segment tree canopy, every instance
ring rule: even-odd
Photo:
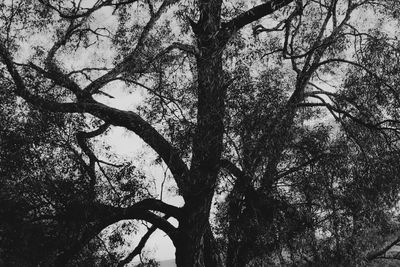
[[[175,258],[177,266],[357,266],[390,264],[399,259],[397,247],[400,243],[398,212],[400,185],[400,129],[399,48],[398,32],[400,2],[392,0],[264,0],[257,1],[188,0],[7,0],[0,3],[0,161],[0,252],[1,264],[20,266],[125,266],[142,253],[148,239],[159,228],[172,240],[176,249]],[[134,135],[145,144],[143,150],[155,156],[154,162],[140,161],[141,155],[120,156],[107,142],[117,126]],[[139,235],[138,222],[143,222],[149,227],[137,245],[126,244],[126,236]],[[182,206],[165,200],[166,193],[183,198]],[[153,177],[148,172],[155,167],[163,170]],[[161,193],[153,184],[161,181]],[[111,225],[115,230],[101,235]],[[157,265],[151,258],[147,263]],[[131,251],[121,250],[128,245]],[[133,142],[125,146],[139,146]]]

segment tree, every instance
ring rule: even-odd
[[[394,1],[347,0],[315,1],[272,0],[259,2],[214,0],[178,1],[99,0],[95,2],[38,0],[3,2],[1,16],[0,55],[4,70],[1,78],[8,82],[14,93],[42,113],[68,114],[75,121],[85,113],[84,123],[75,129],[81,162],[89,179],[88,199],[77,199],[66,206],[63,219],[82,226],[79,237],[56,258],[57,265],[64,265],[104,228],[122,220],[143,220],[166,232],[176,247],[176,262],[178,266],[221,266],[225,260],[228,266],[244,266],[283,251],[290,254],[293,262],[300,262],[297,256],[317,262],[322,250],[313,245],[319,242],[338,245],[349,236],[338,228],[350,229],[348,225],[337,220],[350,218],[339,213],[361,207],[372,188],[362,187],[362,179],[344,174],[365,171],[377,197],[389,190],[394,197],[398,189],[393,169],[386,172],[381,168],[370,170],[356,160],[342,161],[331,150],[336,149],[341,157],[371,158],[380,164],[379,157],[389,151],[386,165],[397,159],[397,109],[399,104],[395,85],[397,55],[382,58],[376,53],[383,48],[397,53],[398,41],[378,32],[386,30],[383,23],[366,28],[350,15],[375,9],[375,17],[393,21],[397,19],[398,2]],[[147,194],[134,194],[144,188],[138,174],[126,167],[120,171],[101,169],[103,161],[98,158],[88,140],[115,126],[123,127],[139,136],[159,157],[168,168],[185,203],[183,207],[175,207]],[[106,102],[120,86],[126,86],[128,91],[142,87],[148,91],[147,104],[136,112],[117,108]],[[219,210],[224,213],[220,220],[227,220],[228,235],[222,235],[223,242],[227,243],[226,257],[222,257],[209,218],[215,191],[224,186],[226,200]],[[118,201],[123,188],[118,188],[113,192],[95,190],[105,178],[110,185],[117,184],[122,174],[132,181],[133,187],[128,191],[136,196],[128,201]],[[330,212],[333,218],[327,225],[315,223],[319,213]],[[336,239],[317,237],[316,232],[326,226]],[[314,253],[303,253],[294,247],[309,239],[307,244]],[[356,204],[345,202],[353,190],[362,196]],[[381,187],[377,174],[381,174],[393,187]],[[169,216],[176,218],[180,225],[176,228],[168,221]],[[342,183],[346,189],[343,195],[338,194],[336,186]],[[93,62],[82,62],[78,57],[93,56]],[[54,41],[38,43],[38,36]],[[281,182],[298,183],[288,189]],[[397,199],[391,199],[385,212],[392,207]],[[32,47],[31,51],[23,52],[27,42]],[[331,162],[346,164],[342,170]],[[380,98],[376,101],[369,95],[375,93]],[[367,152],[351,151],[371,147]],[[99,20],[108,16],[112,22]],[[252,34],[248,26],[255,23]],[[234,177],[231,185],[225,180]],[[274,22],[274,27],[262,26]],[[342,148],[350,143],[349,150]],[[312,208],[316,203],[321,209]],[[321,191],[330,193],[320,196]]]

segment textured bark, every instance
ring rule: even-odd
[[[185,218],[180,223],[179,228],[182,236],[181,241],[176,244],[176,261],[178,267],[185,266],[210,266],[204,255],[206,233],[209,226],[209,213],[219,170],[219,163],[222,151],[222,145],[224,129],[223,122],[225,111],[225,100],[226,92],[223,85],[223,79],[221,46],[217,36],[220,26],[220,16],[222,1],[199,1],[200,19],[193,27],[197,41],[199,54],[196,58],[198,76],[197,99],[197,123],[192,146],[193,155],[188,180],[189,188],[185,194]]]

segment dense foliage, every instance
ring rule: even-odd
[[[357,266],[390,264],[398,258],[397,247],[400,243],[398,212],[400,187],[399,112],[400,107],[398,26],[400,5],[398,1],[370,0],[270,0],[266,1],[178,0],[153,1],[137,0],[30,0],[12,0],[0,2],[0,222],[0,266],[124,266],[143,253],[148,238],[158,229],[164,231],[175,245],[177,266]],[[112,131],[120,126],[143,141],[142,155],[120,155],[108,142],[116,138]],[[142,265],[158,266],[154,260],[141,257]],[[140,231],[139,220],[147,225],[147,234]],[[130,236],[141,234],[142,238],[134,245]],[[183,206],[170,199],[178,196],[185,202]],[[125,145],[135,147],[141,146],[134,142]]]

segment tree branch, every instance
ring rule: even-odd
[[[167,7],[175,3],[178,0],[165,0],[161,5],[157,12],[152,15],[150,19],[145,26],[143,30],[133,51],[120,63],[113,69],[102,76],[95,80],[84,89],[86,95],[91,95],[96,94],[100,88],[110,81],[116,79],[118,75],[129,68],[131,72],[138,72],[138,70],[143,70],[147,64],[141,60],[141,51],[143,50],[144,42],[148,37],[150,32],[160,17],[165,11]]]
[[[15,93],[31,104],[39,108],[54,112],[73,113],[89,113],[115,126],[121,126],[137,134],[145,142],[157,152],[169,168],[182,192],[185,192],[185,178],[188,172],[188,168],[179,155],[178,151],[155,129],[147,122],[135,112],[121,110],[107,106],[92,99],[86,99],[87,102],[70,103],[61,103],[44,99],[31,93],[25,86],[24,82],[14,65],[11,56],[0,40],[0,56],[12,78],[16,86]]]
[[[234,176],[239,179],[244,179],[245,175],[245,173],[234,164],[230,161],[226,159],[221,159],[220,163],[221,167],[225,169],[231,173]]]
[[[145,220],[166,233],[174,242],[178,237],[178,229],[168,222],[166,219],[156,215],[148,210],[146,208],[152,208],[151,202],[153,202],[151,198],[137,203],[127,208],[116,207],[99,203],[83,204],[79,202],[73,211],[75,212],[74,217],[84,222],[89,226],[83,233],[81,237],[68,248],[58,255],[56,261],[56,266],[64,266],[94,237],[105,228],[122,220]],[[69,213],[64,216],[66,216],[70,219]],[[62,217],[58,216],[58,219],[63,219]],[[80,212],[83,214],[75,214]]]
[[[20,65],[30,67],[40,74],[54,82],[58,85],[68,89],[72,92],[78,97],[82,97],[82,91],[78,84],[76,83],[70,78],[59,70],[55,71],[53,67],[53,72],[47,71],[32,62],[28,63],[30,64],[17,64]]]
[[[375,124],[368,122],[366,122],[358,118],[346,111],[336,107],[324,101],[323,103],[313,103],[309,102],[305,103],[300,103],[296,106],[301,107],[326,107],[329,111],[333,111],[342,115],[349,118],[355,122],[365,127],[373,130],[377,130],[378,128]],[[318,98],[322,101],[324,99]]]
[[[69,11],[64,11],[58,8],[51,4],[49,0],[38,0],[39,2],[53,10],[57,12],[61,18],[67,19],[70,20],[76,19],[84,17],[88,17],[93,13],[103,7],[109,6],[113,6],[117,8],[122,5],[129,4],[139,1],[137,0],[131,0],[121,1],[116,3],[112,3],[113,1],[111,0],[97,1],[97,3],[92,6],[93,7],[82,9],[80,13],[79,11],[81,10],[74,8],[73,10]]]
[[[154,225],[166,233],[172,240],[176,240],[178,237],[178,229],[171,224],[166,219],[154,214],[150,210],[160,211],[168,216],[171,216],[180,218],[181,214],[180,208],[172,206],[155,199],[147,199],[136,203],[126,208],[116,207],[99,203],[95,203],[92,210],[93,212],[92,216],[99,221],[103,229],[108,226],[122,220],[144,220]]]
[[[297,166],[290,168],[285,171],[282,172],[277,175],[276,180],[277,180],[283,177],[296,172],[302,169],[307,166],[317,162],[319,160],[324,156],[327,154],[320,154],[304,162]]]
[[[382,248],[372,252],[369,252],[366,256],[367,261],[371,261],[376,259],[380,257],[385,255],[387,251],[388,251],[393,247],[399,244],[400,242],[400,236],[394,240],[383,247]]]
[[[245,26],[263,17],[272,13],[289,4],[295,0],[270,0],[265,3],[252,8],[249,10],[241,14],[227,22],[222,23],[223,38],[227,41],[232,35]]]
[[[133,251],[128,254],[124,259],[119,262],[117,266],[120,267],[124,266],[128,264],[133,260],[135,256],[139,255],[142,251],[145,245],[150,237],[158,228],[154,225],[152,225],[141,239],[138,244]],[[168,220],[169,216],[164,216],[164,219]]]
[[[91,132],[83,132],[81,131],[76,134],[77,142],[78,144],[87,156],[88,156],[89,160],[89,164],[87,167],[87,171],[90,178],[91,192],[92,196],[91,200],[95,198],[95,187],[97,178],[95,170],[95,166],[96,162],[101,162],[90,148],[88,144],[86,139],[92,138],[102,134],[103,133],[107,130],[110,125],[107,123],[105,123],[97,129]]]

